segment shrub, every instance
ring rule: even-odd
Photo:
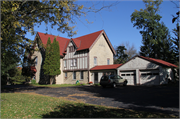
[[[38,84],[35,82],[37,81],[33,79],[32,81],[31,79],[31,84]]]

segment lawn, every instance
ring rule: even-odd
[[[48,85],[34,84],[29,84],[32,86],[47,87],[55,88],[59,87],[63,87],[76,86],[80,86],[87,85],[89,84],[86,84],[82,83],[84,84],[79,83],[77,84],[56,84]]]
[[[23,93],[1,93],[1,118],[90,118],[135,118],[174,118],[175,116],[157,113],[151,113],[139,111],[130,110],[126,109],[114,108],[108,107],[89,104],[71,101],[64,100],[63,98],[49,97],[31,93],[27,94]]]

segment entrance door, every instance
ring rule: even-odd
[[[98,72],[95,72],[94,75],[94,84],[97,84],[98,82]]]

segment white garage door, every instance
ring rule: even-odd
[[[140,71],[140,84],[143,85],[159,85],[159,70],[143,70],[145,71]]]
[[[127,86],[128,85],[136,85],[136,75],[135,71],[120,71],[121,77],[122,77],[128,80]]]

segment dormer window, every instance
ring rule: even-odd
[[[74,52],[75,51],[74,46],[70,46],[69,48],[69,52]]]

